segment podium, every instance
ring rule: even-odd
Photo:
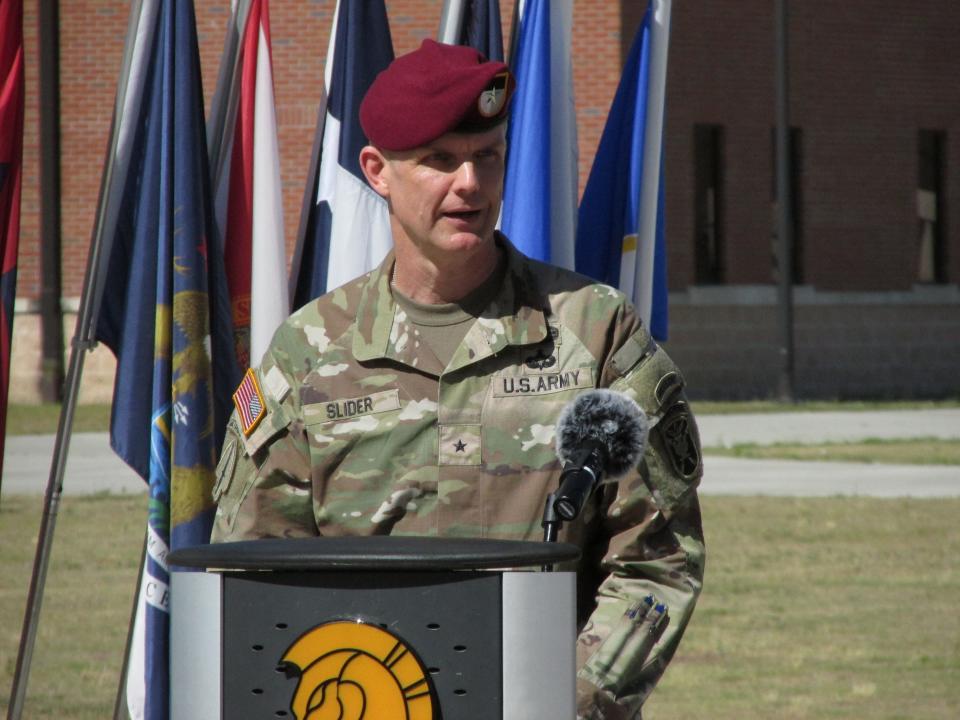
[[[473,539],[406,537],[360,537],[258,540],[184,548],[171,554],[171,717],[175,720],[210,720],[347,718],[362,720],[546,720],[575,717],[576,580],[573,572],[534,572],[529,569],[577,559],[580,549],[569,544]]]

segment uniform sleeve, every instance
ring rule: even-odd
[[[651,429],[647,448],[637,472],[605,487],[602,505],[603,530],[610,543],[601,567],[607,574],[598,589],[595,608],[579,635],[577,646],[577,716],[589,720],[616,720],[639,717],[641,706],[660,678],[673,655],[689,621],[702,585],[705,550],[696,488],[702,475],[699,436],[685,396],[682,375],[667,355],[640,326],[612,357],[607,375],[610,387],[634,398],[649,417]]]
[[[210,542],[224,542],[262,538],[314,536],[318,534],[312,506],[310,456],[301,418],[296,381],[282,350],[282,332],[279,332],[259,367],[252,371],[264,406],[264,415],[255,426],[244,433],[243,422],[235,409],[228,424],[221,458],[217,468],[213,495],[218,506]]]

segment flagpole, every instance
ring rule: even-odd
[[[464,10],[464,4],[463,0],[445,0],[441,15],[440,25],[438,33],[438,41],[442,43],[451,44],[459,44],[462,29]]]
[[[514,6],[509,43],[508,60],[511,70],[515,70],[517,45],[519,36],[519,28],[521,19],[523,15],[525,0],[517,0]]]
[[[71,352],[48,481],[45,492],[41,524],[23,622],[7,716],[7,720],[21,720],[49,562],[62,492],[63,480],[86,351],[96,346],[93,320],[98,314],[103,285],[102,258],[109,257],[111,238],[105,238],[108,192],[113,179],[114,159],[118,144],[117,121],[119,102],[115,105],[111,123],[104,171],[101,178],[94,228],[74,334],[71,344]],[[128,38],[139,21],[141,1],[133,0],[128,27]],[[132,49],[125,46],[122,68],[126,68],[131,63]]]
[[[777,135],[776,150],[778,221],[777,268],[779,276],[778,293],[779,298],[780,364],[778,388],[779,399],[786,402],[793,402],[795,398],[794,377],[793,300],[792,288],[793,278],[792,256],[793,250],[789,157],[788,24],[788,11],[787,0],[775,0],[776,68],[776,95]]]
[[[7,716],[8,720],[17,720],[21,718],[38,625],[49,560],[62,492],[63,481],[77,400],[86,352],[94,347],[96,342],[92,335],[92,319],[96,317],[95,300],[101,296],[99,290],[102,280],[99,268],[104,242],[105,193],[112,176],[112,163],[108,163],[101,180],[94,237],[91,245],[75,332],[71,345],[71,353],[51,465],[46,489],[40,530],[23,623],[10,703]],[[111,126],[108,159],[112,157],[116,142],[114,135],[115,116]]]
[[[652,284],[656,236],[658,195],[659,191],[668,52],[672,4],[671,0],[652,0],[650,8],[651,16],[651,33],[650,74],[643,160],[643,185],[639,209],[639,226],[637,230],[637,246],[632,273],[633,285],[633,300],[644,323],[650,328],[652,313]],[[637,282],[637,276],[650,279],[645,281]]]

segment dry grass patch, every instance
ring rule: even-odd
[[[709,496],[702,499],[709,550],[707,582],[702,600],[675,660],[645,711],[644,720],[751,720],[786,719],[955,720],[960,714],[960,508],[958,499],[919,500],[746,498]],[[100,720],[111,716],[142,541],[146,510],[145,495],[126,497],[65,498],[57,530],[24,716],[33,720]],[[40,498],[4,496],[0,506],[0,685],[10,689],[39,521]]]
[[[960,717],[960,564],[956,561],[960,550],[960,500],[887,500],[856,498],[798,499],[708,497],[702,498],[709,551],[706,586],[701,602],[675,660],[644,714],[645,720],[701,718],[740,720],[845,718],[851,720],[946,720]]]

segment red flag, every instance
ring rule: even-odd
[[[24,98],[23,44],[22,33],[22,0],[0,0],[0,258],[3,262],[0,277],[0,469],[3,459],[10,365],[14,302],[15,298],[19,227]]]
[[[236,346],[241,367],[257,366],[276,328],[289,312],[276,123],[274,106],[268,0],[251,0],[243,28],[235,73],[239,74],[239,94],[233,131],[224,250],[233,315]],[[235,17],[231,22],[240,24],[243,18]]]

